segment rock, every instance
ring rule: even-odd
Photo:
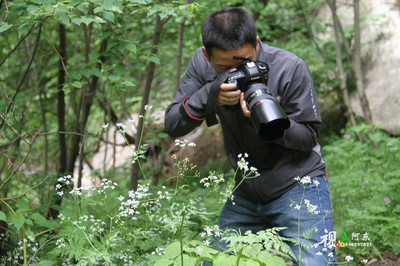
[[[400,127],[400,95],[398,87],[400,83],[400,25],[399,14],[400,9],[395,0],[382,1],[378,0],[365,0],[360,2],[361,52],[365,89],[372,115],[373,123],[382,125],[387,132],[394,135],[398,135]],[[351,5],[338,3],[337,12],[342,24],[344,28],[353,26],[353,9]],[[331,13],[328,6],[324,6],[320,11],[318,16],[324,21],[326,25],[332,25]],[[352,106],[357,115],[361,116],[362,114],[359,101],[355,91],[351,97]],[[320,38],[333,40],[333,32],[332,28],[328,26],[325,34],[319,36]]]

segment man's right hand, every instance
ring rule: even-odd
[[[237,89],[237,84],[232,84],[224,83],[220,85],[219,89],[219,93],[217,101],[218,106],[227,105],[234,105],[238,103],[240,98],[241,91]]]

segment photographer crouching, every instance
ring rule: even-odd
[[[233,201],[227,201],[220,215],[219,222],[220,229],[230,228],[242,233],[250,230],[254,233],[272,227],[288,227],[279,233],[284,237],[300,240],[301,246],[289,244],[297,258],[297,263],[304,265],[325,265],[329,263],[335,263],[334,248],[325,247],[321,249],[320,243],[328,233],[333,231],[332,214],[324,211],[332,209],[328,182],[318,140],[318,130],[322,123],[310,71],[304,61],[290,52],[264,44],[258,39],[254,19],[241,8],[231,7],[212,13],[203,21],[202,32],[203,47],[197,49],[188,66],[177,93],[166,111],[165,118],[165,128],[170,136],[179,137],[189,133],[205,120],[208,126],[220,124],[222,128],[226,153],[232,168],[237,169],[237,159],[239,154],[248,154],[249,164],[257,168],[260,175],[256,178],[245,179],[234,193]],[[317,207],[311,216],[305,207],[304,200]],[[310,177],[306,191],[298,180],[303,177]],[[294,202],[304,205],[301,210],[291,207]],[[303,234],[314,226],[311,236],[307,237]],[[243,181],[239,175],[236,182]]]

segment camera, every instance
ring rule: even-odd
[[[285,130],[290,127],[290,122],[285,112],[279,103],[279,99],[273,96],[269,91],[267,86],[268,80],[269,67],[266,63],[258,61],[253,61],[249,59],[245,59],[235,67],[236,71],[230,72],[226,80],[226,83],[232,83],[237,85],[237,88],[244,92],[244,98],[251,113],[251,120],[259,136],[265,140],[270,141],[275,140],[283,136]]]

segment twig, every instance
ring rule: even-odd
[[[39,183],[32,187],[27,190],[22,194],[21,195],[8,198],[0,198],[0,201],[4,201],[13,200],[20,198],[26,195],[27,193],[43,184],[50,176],[50,175],[48,176]]]
[[[40,39],[41,34],[42,24],[39,24],[39,30],[36,41],[35,47],[31,58],[27,68],[23,77],[19,85],[12,98],[10,103],[7,108],[4,114],[5,119],[6,118],[9,111],[14,102],[16,97],[20,90],[24,81],[28,74],[34,59],[37,49]],[[3,126],[5,121],[5,120],[4,118],[0,125],[0,131]]]
[[[5,57],[5,58],[2,59],[0,63],[0,66],[6,61],[8,57],[12,55],[23,41],[24,41],[26,37],[30,35],[35,28],[36,30],[36,28],[34,24],[29,31],[23,36],[17,44]]]
[[[36,250],[27,263],[28,266],[34,258],[37,253],[48,243],[54,239],[56,237],[53,237],[49,239],[44,242],[43,245],[42,245]]]
[[[2,183],[0,187],[0,192],[4,187],[11,179],[19,169],[21,166],[25,161],[29,155],[30,154],[33,143],[38,135],[37,132],[33,137],[30,144],[28,144],[29,148],[28,151],[24,157],[21,161],[20,163],[13,171],[10,175],[10,176],[6,178],[6,180]]]

